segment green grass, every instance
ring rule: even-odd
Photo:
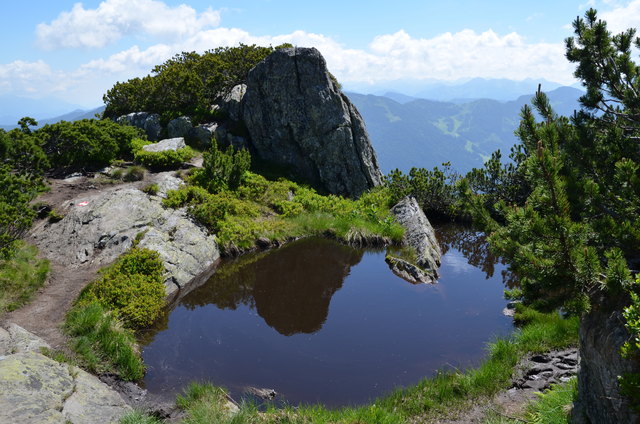
[[[519,424],[523,422],[541,424],[568,424],[570,419],[570,413],[573,403],[577,396],[577,378],[574,377],[566,383],[554,385],[548,390],[543,393],[538,393],[538,398],[530,403],[526,409],[526,413],[524,417],[506,417],[498,413],[493,411],[488,414],[485,419],[485,424]]]
[[[331,237],[354,245],[364,245],[400,242],[405,230],[395,222],[389,211],[390,193],[381,187],[365,193],[356,201],[333,195],[323,196],[309,188],[284,179],[270,181],[259,175],[246,172],[237,190],[225,190],[210,194],[205,188],[194,185],[187,186],[170,192],[164,202],[166,207],[179,207],[188,206],[193,217],[215,234],[224,253],[248,250],[256,246],[256,240],[263,238],[273,241],[284,241],[296,237],[316,235]],[[199,181],[191,180],[193,184]]]
[[[47,277],[49,270],[49,261],[37,257],[38,252],[36,248],[23,242],[18,242],[15,254],[11,259],[0,261],[0,316],[5,313],[19,308],[29,302],[32,298],[34,294],[44,283]]]
[[[132,331],[123,327],[122,323],[115,317],[113,313],[107,310],[98,302],[76,304],[67,314],[65,328],[71,339],[71,347],[77,355],[79,363],[84,367],[93,372],[115,372],[123,379],[133,381],[141,379],[144,374],[144,364],[137,351],[135,338]]]
[[[132,411],[124,416],[119,420],[119,424],[160,424],[161,421],[154,417],[149,416],[139,411]]]
[[[126,380],[138,380],[143,377],[145,368],[138,351],[133,329],[141,328],[150,324],[156,319],[164,306],[165,296],[163,281],[164,266],[157,253],[148,249],[133,247],[119,258],[114,264],[101,270],[102,276],[84,289],[73,307],[67,314],[65,322],[65,329],[71,340],[70,344],[77,357],[79,363],[93,372],[114,372]]]
[[[185,410],[187,417],[183,422],[191,424],[212,422],[221,423],[368,423],[385,424],[411,422],[427,422],[462,412],[478,402],[488,400],[498,392],[509,387],[515,367],[522,357],[533,352],[537,353],[577,345],[579,320],[575,318],[564,319],[558,313],[544,314],[532,311],[524,307],[519,307],[517,313],[526,324],[509,338],[499,339],[488,345],[488,356],[480,366],[463,372],[455,371],[443,371],[431,378],[424,379],[415,386],[398,390],[365,406],[332,410],[319,405],[291,407],[281,409],[271,408],[260,414],[253,405],[241,405],[239,414],[232,416],[226,414],[223,406],[225,397],[223,389],[207,384],[192,384],[178,400],[178,405]],[[551,396],[543,395],[529,410],[530,418],[541,417],[537,422],[544,423],[567,422],[547,420],[554,411],[560,416],[565,413],[565,406],[572,395],[563,391],[561,399],[557,399],[558,387]]]

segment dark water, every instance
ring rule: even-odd
[[[480,234],[450,226],[441,228],[439,236],[446,252],[442,259],[441,276],[438,285],[412,285],[392,274],[384,261],[384,252],[350,248],[325,239],[305,239],[273,251],[242,258],[223,267],[203,286],[190,293],[143,340],[143,357],[149,368],[144,382],[148,391],[172,396],[191,380],[208,381],[227,387],[236,398],[249,386],[275,389],[284,401],[292,403],[321,403],[331,406],[364,403],[397,387],[412,384],[442,368],[474,366],[485,354],[485,344],[496,336],[508,334],[512,329],[512,321],[501,313],[504,307],[502,274],[504,269],[488,252]]]

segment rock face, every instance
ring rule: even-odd
[[[189,219],[185,210],[164,209],[159,196],[149,196],[137,189],[116,187],[97,194],[75,199],[61,211],[65,216],[60,222],[45,225],[33,234],[34,241],[43,255],[71,268],[88,263],[103,265],[109,264],[130,247],[136,237],[140,237],[139,246],[158,251],[167,271],[165,284],[167,295],[172,294],[211,267],[220,257],[215,239]],[[181,181],[165,172],[158,182],[161,195],[169,189],[178,187]]]
[[[167,125],[167,134],[169,138],[176,138],[181,137],[186,138],[193,127],[190,118],[185,116],[181,116],[170,121]]]
[[[223,114],[225,118],[235,122],[239,122],[243,119],[242,112],[242,100],[247,90],[247,84],[240,84],[235,86],[234,86],[228,94],[220,98],[213,107],[216,111],[217,110]]]
[[[160,118],[158,114],[143,112],[135,112],[126,115],[120,116],[116,121],[121,124],[128,124],[144,130],[148,139],[154,141],[159,139],[162,131],[162,127],[160,123]]]
[[[74,366],[59,363],[39,353],[40,347],[47,347],[44,341],[12,323],[7,330],[0,328],[0,423],[23,423],[27,424],[54,423],[88,424],[93,423],[117,423],[122,416],[132,410],[117,393],[95,377]]]
[[[362,118],[356,109],[335,84],[320,53],[315,48],[286,48],[277,50],[249,71],[246,91],[241,104],[243,120],[250,136],[251,145],[259,157],[269,162],[289,168],[298,176],[322,191],[347,196],[357,196],[366,190],[381,183],[381,175],[376,156],[369,139]]]
[[[416,256],[416,264],[430,275],[433,282],[438,278],[438,270],[442,253],[437,241],[434,230],[415,198],[411,197],[406,197],[392,207],[391,212],[395,217],[397,222],[405,228],[405,233],[403,243],[407,246],[415,250]]]
[[[627,400],[620,392],[618,377],[628,373],[640,373],[640,364],[637,359],[633,360],[623,359],[620,355],[620,348],[630,337],[624,326],[624,319],[621,312],[625,304],[623,299],[603,299],[593,302],[593,309],[582,318],[580,329],[580,340],[581,366],[578,376],[578,387],[579,397],[574,406],[572,417],[572,423],[598,424],[635,423],[640,422],[640,414],[632,410]]]
[[[149,144],[142,147],[143,150],[150,152],[175,151],[186,147],[186,145],[183,137],[179,137],[175,138],[167,139],[162,140],[157,143]]]

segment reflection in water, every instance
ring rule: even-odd
[[[297,242],[294,250],[286,248],[273,251],[268,255],[260,254],[256,257],[243,258],[235,263],[227,264],[228,268],[221,272],[214,274],[206,284],[190,293],[180,303],[190,309],[213,303],[222,309],[226,308],[235,309],[241,303],[255,309],[267,324],[286,336],[298,333],[313,333],[319,330],[326,320],[331,299],[335,292],[340,289],[352,266],[360,262],[364,252],[324,239],[305,239]]]
[[[471,227],[457,224],[444,224],[435,228],[436,236],[442,249],[443,255],[452,248],[457,250],[462,254],[469,264],[476,268],[481,269],[485,274],[487,279],[492,278],[497,264],[502,265],[500,270],[503,283],[510,288],[517,286],[517,281],[516,277],[509,269],[505,267],[505,262],[499,257],[492,252],[488,243],[486,234]]]
[[[291,404],[320,402],[330,406],[364,403],[397,387],[412,384],[444,367],[452,366],[462,368],[474,364],[485,355],[485,344],[494,337],[512,331],[512,321],[500,313],[505,305],[502,281],[491,275],[500,273],[504,267],[489,254],[477,233],[462,229],[459,243],[449,229],[441,238],[445,243],[439,282],[434,285],[412,285],[395,276],[386,265],[383,252],[354,249],[326,239],[307,239],[291,243],[279,249],[247,256],[224,264],[208,282],[188,295],[142,338],[143,356],[148,368],[144,383],[150,393],[163,394],[170,398],[189,382],[207,380],[230,389],[232,396],[240,397],[247,386],[274,388]]]

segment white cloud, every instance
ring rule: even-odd
[[[442,34],[432,38],[415,38],[403,30],[375,37],[366,49],[350,49],[327,36],[303,31],[271,36],[256,36],[242,29],[217,27],[220,22],[220,13],[210,9],[201,13],[186,5],[171,7],[160,0],[104,0],[94,9],[85,9],[81,3],[76,3],[70,11],[61,13],[53,22],[38,25],[36,32],[39,44],[46,48],[93,48],[102,47],[128,36],[144,37],[145,42],[156,40],[156,44],[143,49],[136,45],[110,56],[93,60],[69,72],[55,71],[42,61],[29,63],[17,62],[0,66],[0,91],[30,91],[34,90],[49,94],[53,91],[66,92],[77,100],[82,97],[95,98],[94,103],[114,82],[148,74],[153,67],[182,51],[203,51],[220,46],[234,46],[239,43],[265,45],[276,45],[287,42],[300,46],[312,46],[318,48],[326,59],[330,70],[343,82],[375,84],[389,81],[434,79],[451,80],[476,77],[521,79],[528,78],[542,78],[568,84],[574,82],[572,75],[573,67],[565,60],[563,44],[529,43],[517,33],[501,35],[490,30],[480,33],[470,30]],[[633,14],[629,8],[640,5],[638,0],[621,9],[623,14]],[[25,72],[15,71],[21,67],[25,68]]]
[[[266,45],[276,45],[287,42],[300,46],[312,46],[318,48],[327,60],[330,70],[343,82],[367,82],[372,83],[405,79],[430,79],[453,80],[472,77],[521,79],[528,78],[542,78],[564,83],[573,83],[572,66],[564,59],[564,45],[544,43],[528,44],[517,32],[501,36],[490,30],[480,33],[469,30],[453,33],[446,33],[430,39],[414,38],[404,31],[378,36],[370,44],[367,50],[348,49],[327,36],[299,31],[284,35],[256,37],[241,29],[217,28],[198,33],[184,42],[168,45],[156,45],[144,50],[134,47],[123,52],[84,65],[82,69],[103,72],[147,72],[155,65],[182,51],[200,51],[219,46],[232,46],[240,43]]]
[[[63,12],[50,24],[42,23],[37,26],[36,33],[38,44],[46,49],[88,47],[89,48],[99,48],[115,42],[126,36],[133,35],[145,35],[173,40],[183,39],[192,36],[202,30],[219,25],[220,21],[220,12],[210,9],[198,14],[195,9],[183,4],[176,7],[169,7],[164,2],[156,0],[103,0],[96,9],[85,9],[81,3],[76,3],[70,12]]]
[[[640,0],[634,0],[625,5],[615,3],[613,9],[604,12],[599,14],[600,18],[607,21],[609,30],[614,33],[618,33],[630,28],[640,28]]]
[[[43,61],[29,62],[19,60],[6,64],[0,64],[0,94],[13,93],[19,93],[32,95],[46,91],[47,93],[62,92],[68,88],[69,84],[66,80],[63,72],[52,70],[50,66]]]

